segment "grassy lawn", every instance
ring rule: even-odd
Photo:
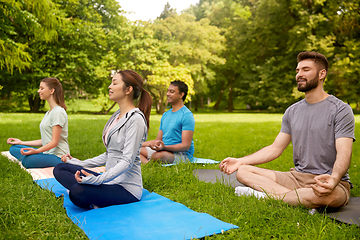
[[[254,197],[241,197],[235,196],[233,188],[218,183],[214,184],[200,182],[192,176],[193,169],[200,168],[218,169],[217,165],[182,164],[170,167],[163,167],[158,164],[149,164],[142,167],[144,187],[170,199],[181,203],[198,212],[205,212],[223,221],[238,225],[239,229],[232,230],[206,239],[307,239],[311,238],[320,239],[360,239],[360,233],[359,228],[336,222],[320,214],[310,215],[306,209],[301,207],[291,207],[279,201],[271,200],[259,200]],[[51,192],[42,189],[32,182],[31,176],[19,168],[16,164],[8,162],[6,158],[0,156],[0,179],[2,183],[2,193],[0,197],[0,239],[86,239],[86,235],[68,218],[62,206],[62,198],[57,199]],[[271,143],[280,130],[282,114],[211,113],[195,114],[196,126],[194,137],[195,145],[195,156],[217,160],[221,160],[229,156],[238,157],[249,154]],[[69,115],[69,139],[72,155],[81,159],[85,159],[103,153],[105,149],[102,144],[101,136],[102,130],[109,116],[89,115]],[[1,151],[10,149],[5,140],[9,137],[15,137],[25,140],[40,139],[39,125],[44,114],[8,114],[0,113],[0,147]],[[359,143],[355,141],[350,172],[350,176],[354,185],[351,196],[360,196],[360,176]],[[271,169],[286,171],[293,166],[292,159],[292,149],[290,145],[280,158],[262,166]],[[156,138],[161,116],[152,114],[148,139]],[[360,136],[360,116],[356,116],[356,136]]]

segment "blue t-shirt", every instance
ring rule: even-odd
[[[195,125],[195,121],[192,112],[185,106],[173,113],[171,109],[164,113],[161,119],[160,129],[163,133],[162,139],[165,145],[171,145],[180,144],[182,141],[182,131],[188,130],[190,131],[194,131]],[[190,160],[194,153],[194,143],[192,139],[190,149],[186,153]]]

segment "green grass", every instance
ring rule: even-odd
[[[181,203],[193,210],[207,213],[223,221],[237,225],[239,228],[204,239],[307,239],[311,238],[320,239],[360,239],[360,233],[359,228],[340,223],[320,214],[310,215],[304,207],[291,207],[281,201],[269,200],[259,200],[253,197],[241,197],[235,196],[233,188],[218,183],[214,184],[201,182],[192,176],[192,171],[197,168],[208,168],[217,169],[217,165],[182,164],[170,167],[163,167],[158,164],[149,164],[142,167],[144,187],[177,202]],[[0,200],[0,239],[79,239],[86,238],[85,234],[67,217],[62,205],[62,198],[57,199],[51,192],[42,189],[34,184],[29,174],[19,168],[16,164],[8,162],[6,158],[1,156],[0,163],[0,177],[3,188]],[[194,137],[195,145],[195,156],[205,158],[221,160],[229,156],[240,157],[251,153],[271,143],[280,130],[282,114],[203,113],[195,115],[196,124]],[[79,158],[84,159],[95,156],[105,151],[101,138],[102,129],[110,116],[88,115],[69,115],[69,139],[72,155]],[[43,114],[0,114],[0,150],[6,150],[10,147],[6,144],[7,137],[16,137],[26,140],[36,139],[40,138],[39,127]],[[359,156],[360,152],[358,142],[354,142],[353,157],[350,170],[350,177],[355,186],[351,192],[351,196],[360,196]],[[281,158],[261,166],[277,170],[286,171],[293,166],[292,159],[292,147],[288,146]],[[149,135],[149,139],[156,138],[161,116],[152,114]],[[356,136],[359,136],[360,122],[360,116],[356,116]]]

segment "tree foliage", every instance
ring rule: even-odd
[[[322,52],[333,63],[336,52],[341,48],[345,41],[344,37],[358,38],[359,30],[359,12],[358,8],[359,1],[333,1],[317,0],[313,1],[285,0],[268,0],[264,1],[244,0],[237,1],[231,0],[201,0],[198,5],[188,10],[199,19],[209,18],[212,25],[219,27],[226,38],[225,66],[217,70],[220,79],[213,87],[212,96],[218,96],[218,101],[215,107],[219,106],[220,101],[227,97],[227,108],[231,111],[233,107],[233,100],[238,99],[254,109],[282,109],[297,100],[298,94],[293,94],[295,85],[294,78],[294,71],[296,64],[296,56],[299,52],[307,50]],[[334,86],[333,79],[340,75],[329,74],[328,86]],[[342,58],[338,53],[338,57]]]
[[[221,53],[225,50],[224,44],[225,38],[220,34],[220,30],[216,27],[210,25],[210,21],[205,18],[197,22],[195,17],[186,13],[180,15],[174,14],[163,20],[159,20],[154,22],[153,26],[155,33],[154,37],[164,42],[169,43],[169,63],[175,67],[183,66],[188,69],[194,82],[195,96],[195,101],[204,94],[208,92],[208,84],[216,80],[216,75],[214,68],[217,66],[225,64],[225,59],[221,57]]]
[[[55,40],[57,36],[56,28],[62,25],[63,21],[61,14],[59,15],[58,5],[51,1],[45,0],[41,0],[37,1],[29,0],[18,1],[14,0],[4,0],[0,2],[0,56],[0,68],[1,70],[5,69],[12,73],[14,69],[23,70],[28,67],[31,61],[31,55],[28,50],[30,44],[39,41],[51,42]]]
[[[8,94],[9,97],[11,92],[23,92],[29,103],[31,112],[37,112],[41,106],[40,100],[36,92],[40,79],[50,76],[59,78],[62,82],[68,97],[78,97],[85,93],[98,94],[100,88],[109,75],[109,73],[105,74],[102,69],[106,69],[107,63],[103,62],[103,58],[107,58],[112,46],[108,45],[110,39],[119,39],[120,27],[127,24],[125,17],[120,16],[120,7],[115,0],[104,0],[92,1],[91,5],[86,0],[78,1],[73,0],[64,2],[59,0],[58,4],[61,4],[61,16],[63,16],[65,24],[61,25],[52,25],[53,29],[57,34],[57,41],[48,42],[47,39],[37,39],[37,41],[31,41],[32,31],[28,35],[22,33],[27,40],[28,51],[32,57],[31,61],[25,70],[4,73],[1,80],[4,85],[4,90],[1,95]],[[15,88],[12,84],[16,83]]]
[[[62,81],[68,98],[75,97],[99,97],[97,102],[102,102],[104,113],[109,105],[106,101],[108,81],[112,71],[123,69],[131,69],[140,73],[146,82],[145,86],[153,96],[156,111],[161,114],[166,108],[166,90],[171,81],[178,79],[183,80],[189,85],[190,93],[187,101],[195,102],[195,109],[202,106],[202,99],[212,99],[215,109],[225,108],[232,112],[240,103],[252,109],[282,110],[303,96],[296,91],[295,79],[296,55],[302,51],[320,51],[330,60],[330,70],[324,86],[328,92],[350,103],[359,102],[360,39],[360,0],[311,0],[202,0],[179,15],[167,2],[161,15],[154,21],[141,21],[131,22],[121,15],[122,11],[117,0],[54,0],[24,1],[4,0],[0,3],[0,67],[2,71],[0,75],[0,95],[2,99],[27,99],[33,111],[38,111],[42,104],[36,93],[39,80],[44,77],[51,76],[57,77]]]

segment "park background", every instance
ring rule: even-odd
[[[45,77],[57,77],[63,84],[69,116],[69,139],[72,155],[83,159],[95,156],[105,151],[101,141],[101,132],[110,114],[117,109],[108,99],[108,87],[113,71],[121,69],[131,69],[140,73],[146,82],[145,87],[152,95],[154,102],[150,123],[149,139],[155,138],[162,113],[167,109],[166,90],[172,80],[179,79],[189,84],[190,92],[186,104],[193,112],[196,120],[195,141],[195,156],[220,160],[228,156],[240,157],[251,153],[271,143],[280,130],[282,114],[287,107],[305,96],[296,90],[295,73],[297,53],[305,50],[322,52],[330,61],[330,69],[325,84],[325,90],[351,105],[355,113],[359,112],[360,26],[360,1],[318,0],[202,0],[181,12],[166,4],[158,18],[147,21],[130,21],[121,7],[121,1],[109,0],[2,0],[0,4],[0,148],[7,151],[6,137],[16,137],[26,140],[39,139],[39,123],[48,107],[39,98],[37,92],[40,80]],[[241,228],[208,238],[225,239],[279,239],[360,239],[360,231],[354,226],[339,223],[321,214],[310,215],[303,207],[294,208],[277,201],[235,196],[231,187],[218,184],[208,184],[197,181],[191,174],[194,168],[218,168],[217,165],[182,164],[166,168],[156,164],[142,166],[144,187],[183,204],[196,211],[205,212],[222,220],[239,226]],[[3,186],[0,201],[0,239],[70,239],[87,237],[66,216],[61,199],[56,199],[50,192],[40,189],[26,172],[0,155],[0,180]],[[355,141],[349,174],[355,186],[350,194],[356,197],[360,196],[359,147]],[[264,165],[268,168],[285,171],[292,166],[292,146],[290,145],[278,160]],[[359,127],[359,116],[355,115],[357,137]]]

